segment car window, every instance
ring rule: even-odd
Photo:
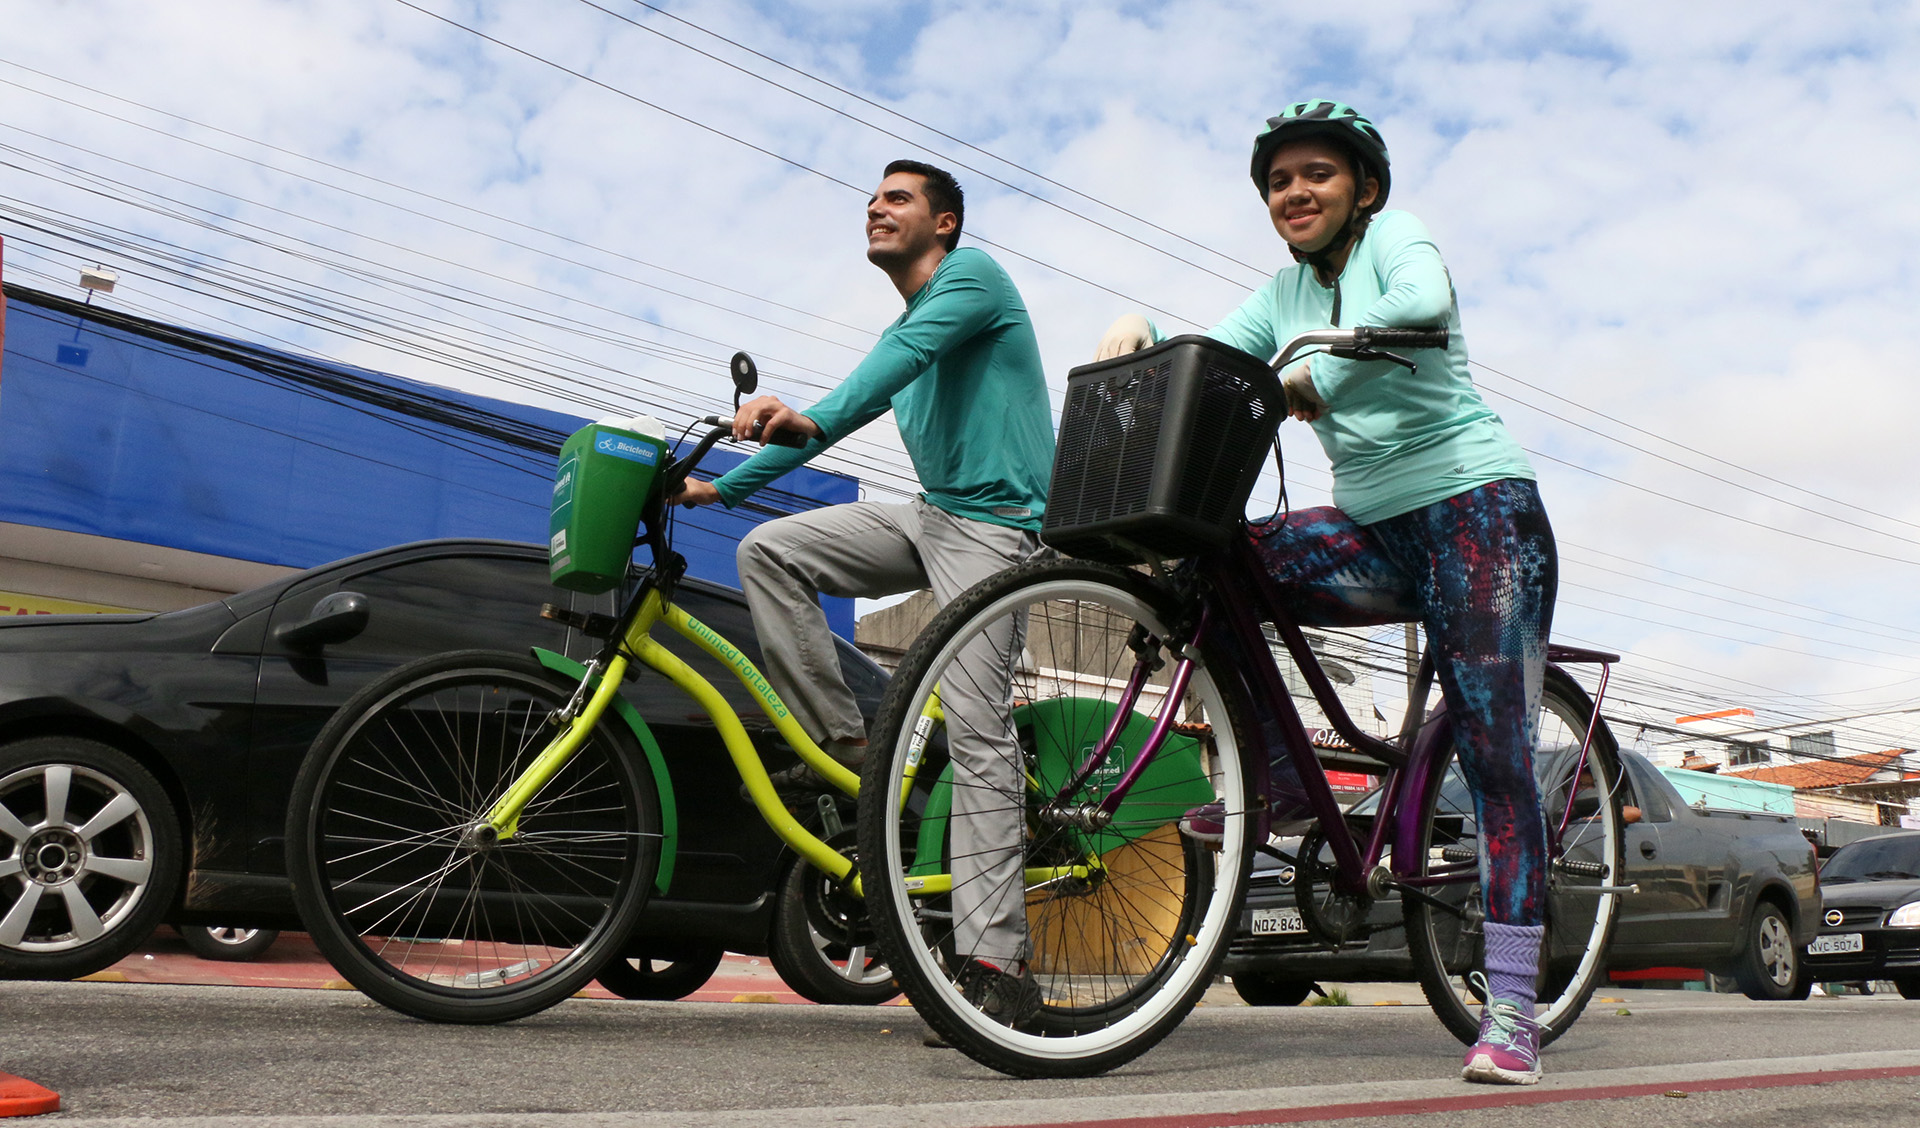
[[[1843,846],[1830,857],[1820,871],[1820,881],[1828,884],[1864,881],[1920,878],[1920,836],[1902,836],[1866,839]]]
[[[485,555],[462,555],[409,560],[392,566],[351,576],[339,584],[339,590],[357,591],[368,597],[371,613],[366,630],[349,643],[328,648],[331,654],[350,657],[355,653],[433,653],[452,649],[480,648],[525,652],[531,645],[564,650],[567,630],[538,616],[543,602],[567,603],[567,594],[551,587],[545,562],[527,558]]]
[[[1625,767],[1625,782],[1629,790],[1623,797],[1623,806],[1637,806],[1641,809],[1643,822],[1668,822],[1674,817],[1664,781],[1648,763],[1633,755],[1623,754],[1621,760]]]

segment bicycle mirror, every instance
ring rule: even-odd
[[[737,412],[741,397],[753,394],[757,387],[757,368],[752,358],[745,351],[735,353],[730,362],[732,378],[736,389],[735,407]]]

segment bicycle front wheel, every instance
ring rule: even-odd
[[[1543,1045],[1564,1033],[1579,1016],[1606,972],[1606,950],[1619,912],[1620,894],[1599,891],[1624,884],[1622,778],[1617,748],[1604,722],[1597,726],[1583,765],[1579,753],[1593,713],[1593,703],[1569,674],[1549,666],[1544,683],[1533,769],[1547,828],[1549,864],[1545,939],[1542,946],[1536,1015]],[[1483,966],[1485,914],[1481,886],[1475,881],[1429,889],[1446,907],[1407,898],[1404,910],[1410,952],[1426,997],[1449,1031],[1469,1046],[1479,1037],[1479,1002],[1466,977]],[[1421,874],[1473,873],[1482,850],[1471,797],[1451,746],[1436,766],[1420,815]]]
[[[1050,561],[1017,567],[968,591],[938,616],[906,655],[878,712],[860,803],[859,858],[869,914],[898,982],[930,1026],[977,1061],[1014,1076],[1082,1076],[1112,1069],[1152,1047],[1181,1021],[1206,989],[1237,924],[1253,842],[1252,795],[1239,735],[1245,711],[1236,680],[1215,677],[1203,658],[1183,696],[1167,702],[1180,630],[1192,628],[1176,598],[1141,574],[1084,562]],[[1024,956],[1039,994],[1012,1013],[969,991],[963,971],[971,956]],[[1173,709],[1174,728],[1109,816],[1098,809],[1131,767],[1163,709]],[[1186,839],[1177,826],[1184,811],[1221,801],[1225,834],[1217,848]],[[1118,734],[1104,763],[1086,764],[1109,730]]]
[[[296,904],[317,945],[349,982],[391,1009],[434,1022],[487,1023],[525,1017],[572,995],[622,951],[654,880],[660,854],[660,815],[655,786],[634,738],[615,720],[603,724],[523,810],[513,834],[495,840],[475,832],[497,799],[562,729],[551,721],[575,685],[521,656],[472,651],[432,657],[403,666],[350,699],[317,737],[296,782],[288,822],[289,869]]]

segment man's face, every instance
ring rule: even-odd
[[[909,172],[897,172],[884,178],[868,203],[866,227],[869,260],[878,266],[915,261],[932,249],[942,245],[957,221],[950,211],[934,215],[925,190],[924,176]]]

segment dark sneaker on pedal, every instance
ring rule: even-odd
[[[1224,841],[1226,815],[1224,802],[1217,800],[1187,811],[1180,820],[1179,827],[1181,834],[1196,841],[1217,846]]]
[[[1508,1000],[1491,1000],[1484,1006],[1478,1041],[1467,1053],[1461,1075],[1466,1081],[1493,1084],[1528,1085],[1537,1083],[1542,1075],[1539,1059],[1539,1027],[1532,1017],[1523,1014],[1517,1005]]]
[[[805,762],[801,761],[779,771],[769,773],[769,778],[777,794],[790,804],[796,800],[802,801],[820,794],[837,793],[838,789]],[[836,762],[858,775],[864,761],[865,747],[830,742],[826,749]],[[742,783],[740,790],[743,800],[752,803],[746,788]]]
[[[1180,819],[1179,830],[1186,838],[1217,847],[1224,842],[1226,811],[1224,802],[1217,800],[1189,810]],[[1272,812],[1262,810],[1254,814],[1260,821],[1256,829],[1259,839],[1265,840],[1273,836],[1286,836],[1302,833],[1314,823],[1310,812],[1300,808],[1290,807],[1277,818]]]
[[[1023,1029],[1039,1011],[1043,1002],[1042,994],[1029,969],[1023,967],[1019,975],[1012,974],[979,959],[969,958],[955,978],[955,984],[966,999],[988,1018],[1016,1029]]]

